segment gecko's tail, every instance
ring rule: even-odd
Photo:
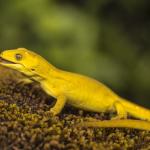
[[[146,121],[139,120],[123,119],[121,120],[112,120],[98,121],[100,120],[96,121],[87,121],[80,124],[79,123],[80,127],[94,127],[109,128],[130,128],[142,130],[146,130],[150,131],[150,122]]]
[[[128,101],[122,98],[121,99],[120,103],[124,106],[125,109],[129,114],[130,115],[136,118],[144,120],[150,121],[150,110],[138,105]]]

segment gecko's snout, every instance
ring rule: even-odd
[[[4,56],[4,51],[1,51],[0,53],[0,57]]]
[[[0,59],[2,59],[3,53],[2,51],[0,54]]]
[[[0,56],[4,55],[3,54],[3,52],[0,52]]]

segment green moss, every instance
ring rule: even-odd
[[[1,79],[0,84],[0,147],[3,149],[46,149],[69,149],[73,150],[84,149],[89,150],[118,149],[150,149],[150,132],[146,131],[142,131],[131,129],[126,129],[108,128],[104,129],[100,128],[80,128],[75,125],[82,121],[87,117],[91,117],[99,119],[107,119],[114,114],[100,113],[102,114],[85,112],[74,108],[66,107],[60,115],[55,117],[50,114],[48,110],[50,109],[55,102],[55,100],[44,93],[38,84],[34,83],[29,85],[24,85],[17,83],[17,78],[21,78],[21,75],[16,72],[9,70],[5,69],[1,69],[2,74],[0,76]]]

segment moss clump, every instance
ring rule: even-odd
[[[113,114],[108,114],[100,113],[102,114],[85,112],[74,108],[66,107],[60,115],[55,117],[50,114],[48,110],[54,105],[55,101],[52,97],[47,96],[42,90],[37,83],[35,83],[28,85],[23,85],[18,83],[18,79],[23,77],[17,72],[4,68],[0,68],[0,129],[0,145],[1,149],[28,149],[26,150],[35,149],[46,149],[44,150],[50,149],[75,150],[82,149],[89,150],[118,149],[150,149],[150,132],[146,131],[142,131],[131,129],[125,129],[109,128],[105,129],[97,128],[80,128],[75,125],[82,121],[87,117],[91,117],[101,119],[108,119]]]

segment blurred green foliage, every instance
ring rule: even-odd
[[[150,1],[138,1],[124,0],[120,1],[108,0],[54,0],[24,0],[26,1],[14,0],[12,1],[8,0],[6,1],[0,1],[0,45],[1,49],[10,49],[20,47],[25,47],[39,53],[45,57],[53,64],[65,70],[81,73],[95,78],[103,82],[123,96],[135,100],[139,103],[150,107],[150,37],[149,39],[150,31],[150,11],[149,9]]]

